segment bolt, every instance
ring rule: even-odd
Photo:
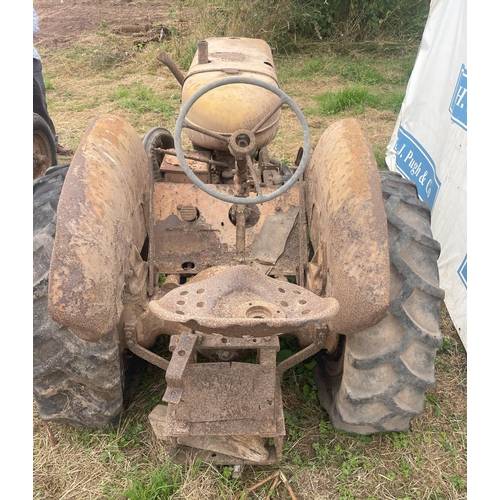
[[[183,206],[184,205],[181,204],[177,205],[177,210],[181,210]]]

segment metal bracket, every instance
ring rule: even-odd
[[[180,401],[184,388],[184,384],[183,377],[186,367],[192,358],[193,351],[199,337],[194,333],[183,333],[178,341],[166,372],[167,389],[163,397],[163,401],[169,403],[177,403]]]
[[[138,344],[137,337],[136,326],[131,324],[126,324],[124,329],[125,333],[125,338],[126,344],[130,351],[154,365],[166,371],[169,365],[169,361],[163,358],[143,347]]]

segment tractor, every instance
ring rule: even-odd
[[[33,330],[34,396],[41,420],[94,428],[118,424],[126,404],[127,372],[137,359],[165,370],[166,391],[148,418],[157,438],[164,441],[173,460],[182,464],[195,457],[218,464],[276,464],[282,459],[286,432],[281,391],[284,372],[315,356],[314,376],[320,401],[336,429],[361,434],[408,430],[412,418],[423,412],[425,391],[435,384],[434,360],[442,341],[439,327],[440,305],[445,295],[440,287],[437,262],[441,246],[432,237],[429,206],[418,198],[415,184],[395,172],[379,171],[367,134],[355,118],[333,121],[312,149],[308,124],[298,105],[279,87],[271,49],[264,40],[234,37],[203,39],[185,76],[164,51],[159,58],[170,68],[182,87],[181,106],[173,134],[163,127],[154,127],[142,139],[126,120],[116,115],[98,115],[89,125],[69,166],[54,166],[34,182]],[[303,146],[275,159],[268,148],[277,135],[283,111],[292,111],[301,128]],[[283,338],[293,338],[297,349],[288,357],[278,356]],[[168,338],[168,353],[160,356],[153,348],[161,335]]]

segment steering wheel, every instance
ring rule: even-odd
[[[278,197],[290,189],[301,176],[306,167],[310,151],[310,133],[305,117],[294,101],[285,93],[278,88],[266,82],[246,77],[232,77],[215,81],[201,88],[190,97],[183,107],[177,119],[174,134],[174,146],[180,166],[191,181],[206,193],[220,200],[231,203],[249,205],[264,203]],[[185,118],[187,114],[196,101],[200,99],[203,95],[216,88],[231,84],[248,84],[264,88],[278,96],[280,100],[279,105],[274,108],[251,130],[237,130],[229,137],[200,128],[186,123]],[[262,194],[260,187],[260,181],[253,165],[252,154],[255,150],[255,135],[260,127],[286,103],[293,110],[298,119],[302,129],[304,142],[302,158],[295,172],[282,186],[268,194]],[[183,128],[189,128],[227,143],[231,153],[239,158],[244,158],[252,176],[257,192],[257,196],[247,197],[231,196],[211,188],[195,175],[186,162],[182,148],[182,141],[181,136]]]

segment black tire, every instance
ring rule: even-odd
[[[162,180],[162,175],[160,169],[161,163],[163,162],[164,154],[154,151],[155,148],[170,149],[174,148],[174,140],[172,135],[167,129],[160,127],[157,127],[150,129],[144,137],[142,142],[148,156],[152,170],[155,183]]]
[[[33,113],[33,180],[44,175],[48,168],[57,165],[57,158],[55,138],[48,124],[40,115]]]
[[[101,428],[110,423],[115,425],[119,421],[123,407],[124,376],[121,349],[116,328],[99,341],[94,343],[81,340],[67,328],[59,325],[50,318],[47,301],[48,273],[56,227],[57,207],[68,165],[50,168],[46,174],[33,182],[33,383],[34,397],[41,420],[52,421],[93,428]]]
[[[319,353],[314,376],[322,406],[326,409],[335,428],[341,430],[365,435],[380,432],[408,430],[412,418],[423,412],[425,391],[435,385],[434,363],[436,351],[443,343],[439,328],[440,306],[445,294],[439,287],[439,276],[437,262],[440,252],[440,244],[432,238],[430,226],[430,210],[427,204],[418,199],[415,184],[394,172],[381,172],[381,181],[388,226],[391,267],[391,285],[389,310],[386,317],[379,323],[362,331],[342,337],[337,351],[330,355],[325,352]]]

